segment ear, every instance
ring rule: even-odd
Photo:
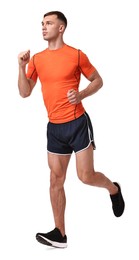
[[[63,32],[65,27],[63,26],[65,25],[60,25],[59,30],[61,32]]]

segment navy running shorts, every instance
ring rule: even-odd
[[[73,150],[76,153],[81,151],[89,147],[90,144],[92,144],[94,149],[96,148],[94,140],[93,129],[91,121],[86,111],[83,115],[76,119],[66,123],[56,124],[49,122],[47,126],[47,148],[48,152],[56,154],[65,155],[67,155],[72,154]]]

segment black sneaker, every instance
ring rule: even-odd
[[[121,189],[118,183],[117,182],[113,182],[118,188],[118,193],[114,194],[115,195],[110,195],[110,196],[112,203],[112,207],[114,214],[116,217],[120,217],[123,213],[124,212],[125,204],[121,191]]]
[[[67,237],[66,235],[63,237],[59,229],[57,228],[55,228],[55,229],[47,233],[37,233],[36,236],[37,241],[43,244],[50,246],[59,248],[63,248],[67,247]]]

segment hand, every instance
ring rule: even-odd
[[[73,89],[72,89],[68,91],[67,95],[68,99],[71,104],[77,104],[81,102],[80,96],[79,92],[78,92]]]
[[[18,55],[18,62],[20,66],[24,66],[29,62],[30,58],[30,50],[22,52]]]

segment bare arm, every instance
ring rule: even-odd
[[[80,103],[83,99],[94,94],[102,87],[103,83],[102,79],[97,71],[94,71],[92,75],[87,79],[92,82],[83,90],[79,92],[76,92],[76,91],[72,89],[68,92],[67,97],[68,95],[68,99],[71,104],[76,104]]]
[[[20,95],[24,98],[30,96],[31,93],[33,88],[34,88],[35,84],[35,82],[33,80],[29,79],[26,78],[26,66],[30,59],[30,51],[25,51],[27,52],[23,52],[18,55],[19,71],[18,82],[18,86]]]

